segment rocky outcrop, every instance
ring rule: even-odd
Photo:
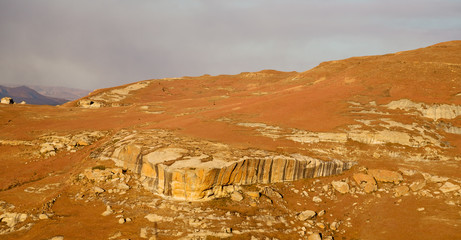
[[[275,139],[284,138],[296,142],[305,144],[316,143],[339,143],[343,144],[349,141],[354,141],[366,144],[378,145],[391,144],[398,144],[413,147],[437,146],[440,147],[441,145],[440,139],[435,138],[429,134],[428,135],[426,130],[413,126],[404,126],[408,129],[401,129],[404,131],[397,131],[391,128],[393,125],[384,126],[380,126],[380,128],[387,128],[372,131],[354,127],[354,125],[349,126],[350,130],[346,132],[313,132],[297,129],[283,129],[277,126],[272,126],[261,123],[239,123],[238,126],[253,128],[260,134],[263,136]],[[417,133],[408,133],[409,128],[411,130],[415,129],[420,131]],[[391,122],[395,125],[398,122]]]
[[[422,116],[436,120],[444,118],[445,119],[453,119],[461,115],[461,106],[452,104],[433,104],[417,103],[407,99],[401,99],[396,101],[393,101],[386,105],[385,106],[390,109],[399,109],[407,111],[416,111]]]
[[[10,97],[3,97],[2,99],[1,97],[0,103],[5,104],[14,104],[14,102],[12,98]]]
[[[159,147],[152,151],[149,146],[160,146],[159,142],[147,145],[146,135],[135,134],[125,137],[126,141],[119,144],[119,146],[110,150],[106,150],[104,154],[118,165],[129,169],[144,177],[143,186],[164,196],[170,196],[177,199],[197,200],[228,196],[234,191],[235,186],[262,183],[271,183],[334,175],[339,174],[351,167],[354,163],[337,160],[325,161],[320,160],[298,154],[284,155],[258,150],[244,150],[228,154],[229,147],[221,144],[208,143],[199,143],[202,152],[198,152],[196,146],[189,146],[192,141],[174,139],[180,142],[181,147]]]
[[[80,107],[85,108],[90,108],[94,109],[95,108],[99,108],[103,106],[103,104],[99,102],[88,99],[81,99],[83,100],[78,101],[77,105]]]

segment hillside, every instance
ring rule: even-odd
[[[0,85],[0,98],[5,97],[11,97],[16,102],[20,102],[24,101],[28,104],[43,105],[59,105],[69,101],[68,100],[56,98],[45,96],[30,88],[25,86],[15,87],[6,87]]]
[[[94,91],[85,97],[59,106],[0,105],[0,170],[0,219],[0,236],[5,239],[49,239],[62,236],[66,239],[267,239],[305,239],[320,233],[323,239],[460,239],[461,175],[459,171],[461,154],[461,41],[450,41],[419,49],[377,56],[366,56],[326,62],[304,72],[284,72],[269,70],[228,75],[152,79]]]

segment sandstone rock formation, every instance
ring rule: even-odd
[[[443,119],[452,119],[457,117],[461,115],[461,105],[447,104],[432,104],[416,103],[410,100],[406,99],[402,99],[397,101],[393,101],[386,105],[390,109],[400,109],[411,112],[411,111],[415,111],[424,117],[430,118],[434,120]]]
[[[145,177],[143,184],[146,188],[160,194],[178,199],[196,200],[227,196],[234,191],[234,186],[261,183],[273,183],[340,174],[351,167],[354,163],[337,160],[323,161],[298,154],[284,155],[259,150],[255,151],[243,151],[230,153],[230,148],[222,144],[218,145],[210,142],[200,142],[201,148],[199,152],[194,148],[195,141],[176,137],[165,131],[156,131],[156,136],[163,135],[169,138],[175,138],[175,143],[182,147],[161,147],[172,143],[164,142],[159,138],[151,137],[150,132],[137,133],[123,132],[114,138],[122,140],[117,142],[117,146],[108,146],[102,155],[101,159],[111,159],[119,166],[125,167]]]

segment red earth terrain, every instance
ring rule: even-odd
[[[307,239],[320,232],[323,239],[461,239],[461,41],[450,41],[419,49],[378,56],[357,57],[324,63],[306,72],[281,72],[273,70],[229,75],[152,79],[111,88],[95,90],[84,98],[58,106],[0,104],[0,239]],[[269,180],[264,182],[262,168],[234,167],[226,184],[216,179],[202,179],[197,174],[191,181],[186,173],[199,170],[206,165],[206,171],[222,169],[235,161],[264,158],[297,160],[301,158],[315,159],[323,164],[337,160],[354,165],[336,173],[326,170],[321,174],[316,169],[314,178],[287,179],[288,162],[277,170],[275,160],[271,160]],[[259,180],[251,184],[237,183],[237,176],[256,174]],[[157,168],[161,166],[172,170],[173,177],[162,177]],[[185,199],[174,194],[178,183],[184,188]],[[188,191],[197,193],[199,197],[189,198]],[[155,170],[144,169],[149,162]],[[171,188],[169,193],[162,188],[167,185]],[[308,217],[307,209],[316,213]],[[166,182],[160,189],[159,180]]]

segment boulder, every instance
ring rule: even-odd
[[[334,189],[339,192],[343,194],[348,193],[349,191],[349,184],[343,181],[332,181],[332,183],[331,183]]]
[[[300,212],[297,216],[297,218],[302,221],[308,220],[311,219],[312,219],[318,214],[314,211],[310,210],[306,210],[302,212]]]
[[[383,182],[389,182],[397,184],[402,181],[403,181],[403,178],[401,174],[395,171],[386,170],[376,169],[371,169],[373,170],[369,170],[368,173],[373,176],[376,180],[376,181]]]
[[[459,190],[460,188],[461,190],[461,187],[458,185],[453,184],[450,182],[445,182],[445,184],[444,184],[438,189],[444,193],[446,193]]]
[[[6,212],[8,213],[2,213],[4,214],[0,215],[0,222],[4,222],[9,227],[13,227],[18,223],[23,222],[27,219],[28,215],[24,213],[10,213]]]
[[[14,102],[12,98],[10,97],[3,97],[2,99],[1,97],[0,103],[5,104],[14,104]]]
[[[377,189],[377,185],[375,179],[370,175],[362,173],[357,173],[353,175],[353,177],[354,181],[362,188],[363,188],[366,193],[370,193],[376,191]]]

